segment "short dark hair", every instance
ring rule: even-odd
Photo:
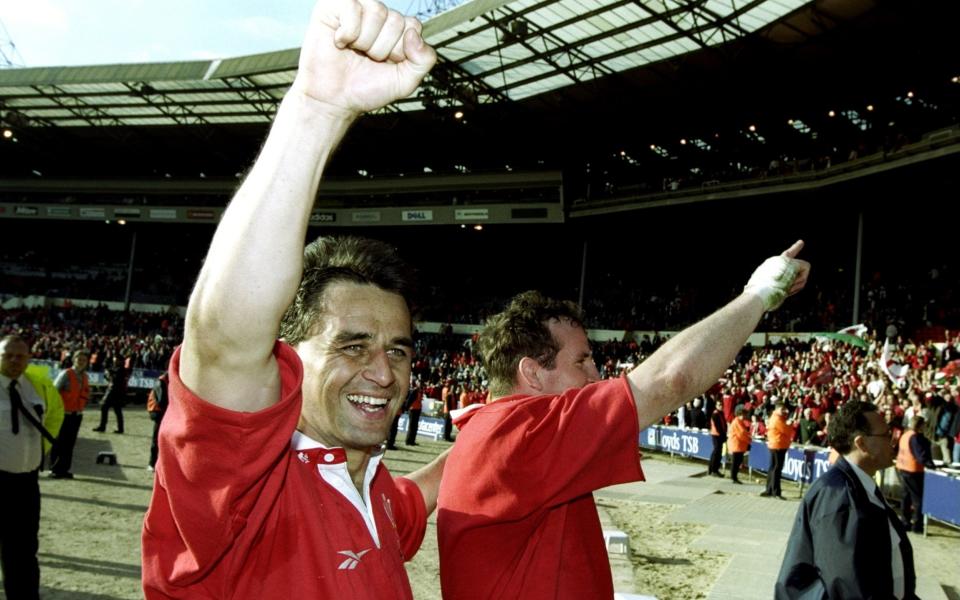
[[[830,445],[841,455],[845,455],[851,451],[857,435],[869,433],[869,426],[865,414],[878,411],[878,407],[874,403],[851,400],[843,405],[831,418],[828,427],[828,437]]]
[[[414,270],[401,258],[394,247],[384,242],[355,236],[322,236],[307,245],[304,250],[303,275],[295,297],[283,316],[280,326],[280,337],[290,344],[295,345],[312,336],[317,330],[323,307],[323,293],[331,283],[342,281],[370,284],[403,297],[412,314],[416,277]]]
[[[566,321],[576,326],[583,327],[583,312],[576,303],[566,300],[557,300],[549,298],[536,291],[526,291],[514,297],[504,311],[488,319],[478,337],[479,352],[490,381],[489,387],[492,394],[497,397],[509,394],[515,385],[517,368],[522,358],[529,357],[534,359],[545,368],[552,369],[555,365],[556,355],[560,349],[548,327],[551,321]]]

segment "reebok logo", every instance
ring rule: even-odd
[[[363,556],[372,549],[367,549],[358,553],[348,550],[338,551],[338,554],[348,557],[338,566],[338,570],[352,570],[356,568]]]

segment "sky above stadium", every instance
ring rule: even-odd
[[[7,58],[17,66],[33,67],[215,59],[299,47],[313,0],[105,0],[0,0],[0,47]],[[388,5],[404,12],[417,12],[422,0],[386,0]]]

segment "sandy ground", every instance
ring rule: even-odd
[[[127,434],[92,433],[97,417],[96,408],[88,409],[80,432],[74,469],[77,478],[72,481],[41,479],[42,511],[40,543],[41,591],[44,600],[126,600],[141,599],[139,533],[152,488],[153,474],[146,470],[151,427],[143,406],[131,406],[126,408]],[[701,534],[705,526],[672,522],[668,519],[676,505],[605,499],[604,506],[618,526],[630,534],[636,589],[656,594],[661,600],[704,597],[729,559],[721,555],[710,555],[689,545]],[[929,538],[913,537],[918,569],[937,573],[949,599],[960,598],[960,571],[956,557],[960,554],[960,531],[936,526]],[[435,521],[431,518],[422,549],[407,568],[417,600],[440,600]],[[449,444],[421,440],[419,446],[388,453],[386,461],[395,473],[406,473],[429,461]],[[94,464],[98,451],[115,451],[121,463],[116,466]],[[112,414],[108,431],[113,429]]]
[[[631,555],[630,560],[634,568],[634,588],[661,600],[706,598],[707,592],[729,560],[728,556],[711,554],[703,550],[690,548],[691,543],[706,531],[707,526],[673,522],[666,520],[678,506],[667,504],[658,504],[635,501],[603,499],[603,503],[617,527],[629,535]]]

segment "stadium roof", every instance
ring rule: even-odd
[[[828,140],[854,127],[848,119],[830,119],[827,111],[856,111],[880,133],[904,110],[936,112],[937,121],[960,105],[956,45],[952,27],[960,16],[960,3],[923,0],[908,3],[883,0],[814,0],[762,27],[747,14],[785,4],[733,0],[684,2],[685,12],[671,12],[676,0],[588,0],[572,6],[570,0],[475,0],[427,21],[426,37],[438,47],[442,60],[418,95],[358,121],[328,165],[327,177],[361,178],[555,170],[570,174],[600,168],[614,155],[638,160],[631,172],[657,171],[664,160],[650,152],[653,144],[681,153],[699,151],[679,140],[709,140],[711,155],[739,160],[765,154],[770,147],[790,155],[822,151],[787,122],[798,119]],[[218,61],[0,70],[0,120],[12,136],[0,139],[0,189],[13,178],[28,178],[40,185],[53,179],[96,180],[138,178],[176,182],[238,177],[254,160],[275,107],[292,79],[297,49]],[[646,53],[695,44],[699,49],[631,68]],[[703,12],[723,3],[738,10],[708,24]],[[613,21],[616,14],[658,11],[659,20]],[[741,133],[750,124],[762,131],[768,145],[756,144]],[[896,100],[910,90],[918,97],[911,107]],[[528,96],[549,80],[557,88]],[[640,40],[656,31],[664,34],[657,42]],[[563,19],[573,6],[578,14]],[[758,27],[750,35],[731,36]]]
[[[386,112],[453,106],[475,107],[479,105],[515,101],[726,43],[757,31],[811,3],[806,0],[474,0],[430,19],[425,25],[425,37],[439,51],[440,63],[416,95],[388,106]],[[0,70],[0,108],[7,125],[87,127],[268,123],[295,75],[299,49],[211,61]],[[810,24],[805,25],[790,25],[802,34]],[[873,2],[850,2],[846,5],[866,6]]]

